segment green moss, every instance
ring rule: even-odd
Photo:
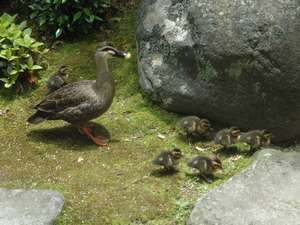
[[[251,60],[249,59],[240,59],[240,60],[229,63],[225,65],[225,72],[229,78],[230,78],[237,81],[238,80],[240,79],[243,74],[247,73],[251,70],[253,66]],[[201,76],[203,80],[210,81],[218,77],[218,72],[210,62],[206,62],[202,67]]]
[[[231,64],[230,65],[228,68],[227,72],[229,77],[235,80],[239,80],[243,74],[244,73],[250,70],[252,66],[250,60],[246,59],[240,59],[242,60],[238,60],[238,61]]]
[[[212,184],[207,184],[191,175],[185,163],[189,158],[200,153],[179,138],[173,128],[179,116],[167,112],[154,105],[142,95],[139,87],[136,60],[136,51],[134,35],[134,22],[133,11],[123,15],[112,31],[89,37],[84,41],[73,43],[65,43],[49,53],[48,58],[50,66],[48,71],[44,73],[40,83],[40,87],[24,96],[12,99],[0,98],[0,109],[9,107],[10,111],[6,116],[0,116],[0,136],[4,137],[0,143],[0,162],[1,166],[0,179],[1,187],[23,188],[40,188],[57,190],[64,195],[66,204],[62,214],[55,225],[77,224],[97,225],[101,224],[118,225],[134,224],[161,225],[169,224],[175,220],[179,225],[183,224],[197,198],[212,188],[224,182],[230,177],[238,172],[248,164],[249,159],[243,155],[237,160],[233,162],[229,156],[222,156],[225,169],[223,173],[218,173],[216,181]],[[25,123],[27,117],[34,111],[30,108],[45,95],[46,91],[45,83],[49,75],[62,63],[70,65],[73,71],[72,81],[85,78],[90,79],[95,78],[95,69],[93,58],[95,46],[102,40],[109,40],[121,48],[129,50],[134,56],[128,61],[112,60],[113,75],[117,82],[117,92],[112,106],[108,112],[96,120],[98,132],[110,131],[111,141],[109,148],[100,149],[92,144],[75,129],[62,122],[47,122],[37,126],[30,126]],[[179,173],[172,176],[157,177],[152,174],[156,168],[150,163],[152,159],[161,149],[167,149],[176,145],[181,148],[185,154],[185,158],[179,166]],[[207,154],[218,147],[209,142],[199,142],[198,146],[208,149]],[[157,138],[159,133],[165,135],[166,139]],[[84,159],[80,163],[77,159]]]
[[[230,77],[237,80],[242,74],[242,68],[240,63],[235,63],[233,64],[232,64],[228,70],[228,73]]]
[[[217,71],[210,62],[207,62],[204,66],[201,73],[202,73],[201,75],[202,79],[208,81],[212,80],[218,76],[218,72]]]

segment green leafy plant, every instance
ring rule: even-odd
[[[42,0],[18,0],[25,6],[29,7],[30,11],[30,16],[37,24],[40,31],[48,33],[48,35],[53,36],[53,35],[57,38],[68,33],[86,34],[92,27],[102,21],[105,14],[105,10],[110,7],[110,0]]]
[[[4,83],[4,87],[9,88],[18,82],[25,81],[30,84],[35,83],[39,69],[40,70],[44,68],[38,63],[43,53],[47,51],[45,48],[43,43],[37,41],[31,37],[32,30],[27,27],[26,21],[24,21],[20,24],[17,25],[15,22],[15,16],[11,16],[5,13],[0,17],[0,79],[1,83]]]

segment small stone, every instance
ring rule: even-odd
[[[236,155],[229,158],[229,160],[233,162],[237,161],[243,157],[240,155]]]
[[[57,217],[60,213],[62,209],[64,204],[64,200],[62,195],[56,192],[48,190],[33,190],[15,189],[13,190],[0,188],[0,225],[52,225]]]
[[[203,152],[207,150],[198,146],[197,146],[194,148],[198,151]]]
[[[77,160],[78,163],[82,162],[83,160],[84,162],[84,158],[83,157],[79,157]]]
[[[163,140],[166,139],[166,136],[160,133],[158,134],[158,138]]]

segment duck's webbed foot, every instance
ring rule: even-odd
[[[99,136],[95,136],[93,133],[91,128],[87,127],[81,127],[80,126],[79,131],[85,135],[91,140],[93,141],[93,143],[99,146],[103,147],[108,146],[108,141],[105,137]]]

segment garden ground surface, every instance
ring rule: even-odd
[[[63,194],[65,198],[65,208],[55,225],[77,225],[81,224],[98,225],[111,225],[144,224],[151,225],[184,224],[196,200],[210,189],[223,182],[246,166],[251,159],[243,154],[230,156],[221,155],[225,170],[217,174],[217,178],[213,184],[207,184],[190,175],[191,171],[187,168],[185,162],[191,157],[200,153],[208,154],[218,148],[210,142],[199,142],[194,145],[189,144],[178,136],[174,129],[179,116],[162,110],[141,93],[138,82],[136,50],[134,33],[135,15],[134,10],[128,9],[120,15],[119,21],[112,22],[110,28],[91,35],[82,40],[74,42],[66,42],[50,51],[47,57],[50,66],[43,74],[38,88],[27,94],[11,98],[4,97],[0,98],[0,109],[9,108],[8,114],[0,116],[0,186],[7,188],[24,188],[53,189]],[[121,49],[125,49],[131,52],[133,56],[130,60],[126,61],[115,59],[110,63],[117,86],[117,92],[112,106],[109,111],[95,121],[99,125],[97,129],[99,133],[108,131],[111,137],[111,141],[108,148],[99,148],[91,143],[74,128],[63,122],[57,121],[44,123],[36,126],[28,125],[25,120],[33,113],[32,106],[44,97],[46,93],[46,79],[63,63],[72,67],[71,80],[95,79],[95,65],[93,57],[95,49],[98,43],[105,40],[110,41]],[[176,146],[181,148],[186,156],[179,166],[179,172],[171,176],[160,176],[151,162],[154,156],[162,149],[168,149]]]

